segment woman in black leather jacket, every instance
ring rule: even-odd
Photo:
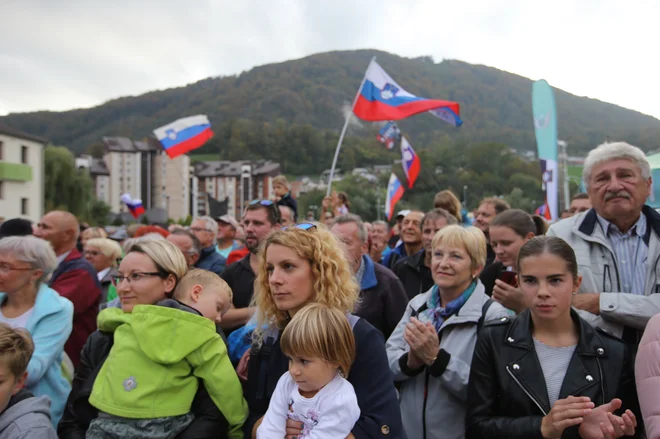
[[[616,438],[624,436],[641,437],[642,428],[636,428],[639,409],[634,381],[632,361],[626,345],[620,340],[598,329],[594,329],[571,308],[572,297],[578,290],[581,279],[578,275],[576,259],[571,247],[558,237],[535,237],[521,248],[518,258],[518,281],[528,306],[526,310],[513,319],[506,318],[486,324],[479,336],[474,354],[468,388],[466,439],[501,438]]]
[[[160,241],[162,245],[134,245],[123,260],[118,270],[120,277],[116,289],[124,312],[130,312],[135,304],[153,304],[170,296],[177,282],[187,272],[187,264],[183,255],[178,248],[166,241]],[[59,439],[84,439],[90,422],[99,415],[98,410],[88,402],[95,380],[113,345],[113,333],[106,333],[96,330],[87,340],[81,354],[80,364],[76,370],[70,394],[66,404],[63,416],[58,426]],[[215,439],[227,437],[228,423],[212,400],[201,382],[192,404],[191,411],[195,416],[194,421],[176,438],[181,439]]]

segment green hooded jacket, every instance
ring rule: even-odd
[[[166,300],[156,305],[136,305],[130,314],[116,308],[107,308],[98,314],[98,326],[101,331],[114,332],[114,344],[95,381],[89,401],[95,407],[102,411],[115,416],[140,419],[179,416],[190,412],[193,399],[198,388],[198,378],[204,380],[205,387],[212,399],[229,423],[229,438],[242,439],[241,427],[247,417],[248,409],[242,394],[242,387],[228,356],[225,343],[217,333],[214,323],[200,315],[185,311],[187,307],[174,300]]]

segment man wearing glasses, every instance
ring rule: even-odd
[[[203,216],[194,220],[189,230],[197,237],[200,242],[202,249],[195,267],[209,271],[220,275],[224,272],[226,264],[226,259],[216,251],[217,233],[217,224],[215,220],[208,216]]]
[[[280,216],[278,208],[271,200],[255,200],[246,207],[242,223],[246,234],[245,244],[250,253],[242,259],[230,265],[221,276],[231,288],[233,293],[233,306],[223,317],[221,325],[227,335],[237,328],[246,324],[251,318],[256,308],[249,306],[253,295],[255,275],[259,264],[257,254],[262,241],[274,230],[280,228]]]

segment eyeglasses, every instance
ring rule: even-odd
[[[312,223],[306,222],[307,223],[302,223],[296,224],[282,228],[282,230],[285,230],[290,228],[294,228],[304,230],[309,230],[316,229],[317,225]]]
[[[213,232],[213,230],[211,230],[204,228],[196,227],[192,227],[191,226],[190,231],[195,232],[207,231],[208,232]]]
[[[7,274],[12,271],[30,271],[34,269],[32,268],[18,268],[5,264],[0,264],[0,274]]]
[[[117,288],[125,278],[129,283],[129,284],[135,282],[139,282],[147,277],[154,276],[163,277],[162,273],[158,272],[135,272],[128,275],[129,276],[115,275],[111,276],[111,283]]]
[[[83,251],[85,256],[90,256],[95,257],[99,255],[100,253],[101,252],[90,250]]]
[[[261,200],[257,199],[250,202],[249,205],[254,205],[259,204],[268,208],[272,210],[277,223],[279,223],[281,218],[280,219],[280,214],[279,210],[277,206],[273,201],[269,200]]]

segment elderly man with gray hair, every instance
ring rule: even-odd
[[[190,229],[193,235],[197,237],[201,245],[202,249],[199,255],[199,259],[194,267],[214,272],[220,276],[224,270],[226,265],[226,259],[216,251],[217,235],[217,222],[212,218],[208,216],[203,216],[195,219],[192,223]]]
[[[575,252],[582,281],[579,292],[573,299],[573,305],[583,317],[594,325],[623,338],[634,352],[648,320],[660,311],[660,292],[658,269],[660,261],[660,214],[644,204],[651,193],[652,183],[649,163],[641,149],[622,142],[602,144],[590,152],[585,160],[583,180],[593,207],[589,210],[554,224],[547,234],[560,237],[569,243]]]

